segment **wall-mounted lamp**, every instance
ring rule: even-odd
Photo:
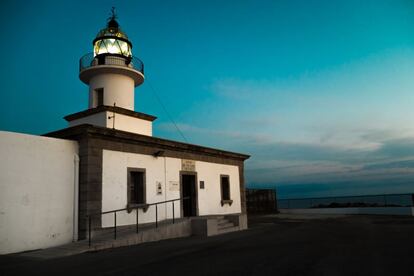
[[[152,154],[155,158],[156,157],[163,156],[164,152],[163,150],[160,150],[155,152]]]

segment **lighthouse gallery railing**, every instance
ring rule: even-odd
[[[79,64],[79,72],[89,68],[97,66],[108,65],[124,66],[138,71],[144,74],[144,65],[142,61],[138,58],[133,56],[127,57],[120,55],[108,54],[104,54],[96,56],[92,52],[85,55],[80,59]]]

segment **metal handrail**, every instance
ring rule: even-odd
[[[284,200],[315,200],[322,199],[341,198],[354,198],[371,197],[390,196],[399,196],[412,195],[412,193],[393,193],[389,194],[377,194],[359,195],[340,196],[321,197],[313,197],[295,198],[284,198],[278,199],[279,201]]]
[[[103,54],[96,56],[93,52],[86,54],[80,58],[79,65],[79,73],[86,69],[93,67],[105,65],[114,65],[118,66],[127,67],[138,71],[144,75],[144,65],[142,61],[138,58],[133,56],[127,57],[121,55],[113,54]]]
[[[343,207],[358,207],[355,205],[360,205],[359,207],[374,207],[372,206],[380,207],[378,206],[385,207],[398,206],[402,207],[406,206],[414,206],[414,194],[410,193],[396,193],[394,194],[384,194],[368,195],[346,196],[327,197],[299,198],[278,199],[277,201],[279,206],[286,206],[284,208],[325,208],[332,207],[333,204],[340,205]],[[401,202],[406,201],[406,204],[399,203],[395,203],[397,198]],[[297,204],[301,204],[301,207],[293,207],[299,205]]]
[[[85,216],[88,220],[88,240],[89,248],[91,245],[91,235],[92,217],[97,216],[101,216],[107,214],[114,213],[114,238],[116,241],[117,235],[117,218],[116,213],[123,211],[131,211],[136,209],[136,233],[140,232],[139,231],[139,214],[138,209],[143,208],[148,208],[155,205],[155,228],[158,228],[158,204],[165,204],[171,202],[172,204],[172,223],[175,224],[175,210],[174,201],[181,201],[189,199],[191,197],[183,197],[181,198],[167,200],[153,203],[145,204],[138,204],[133,206],[129,206],[125,208],[101,212],[97,213],[89,214]]]

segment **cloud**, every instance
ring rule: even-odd
[[[302,75],[284,79],[249,79],[223,78],[214,80],[207,88],[214,100],[201,103],[194,114],[208,114],[208,120],[191,116],[191,123],[182,121],[179,125],[184,133],[197,143],[249,154],[251,158],[246,162],[246,178],[248,185],[297,185],[302,184],[313,185],[317,183],[338,188],[341,182],[350,191],[359,189],[374,190],[375,183],[392,191],[398,187],[408,189],[410,183],[414,183],[414,92],[414,83],[412,79],[414,72],[414,49],[394,49],[387,52],[376,53],[366,58],[317,72],[306,72]],[[170,124],[163,124],[158,127],[164,131],[175,131]]]
[[[274,141],[267,136],[265,140],[258,134],[245,134],[241,132],[221,131],[179,124],[180,128],[192,137],[199,135],[210,140],[214,147],[220,147],[227,144],[223,141],[229,140],[231,145],[225,149],[251,154],[251,158],[246,163],[246,181],[249,186],[268,186],[277,187],[287,185],[295,185],[303,184],[312,186],[317,183],[334,187],[339,192],[338,185],[346,185],[344,191],[351,189],[356,193],[370,193],[380,190],[372,187],[376,182],[383,191],[394,192],[398,183],[399,190],[414,188],[410,183],[414,183],[414,137],[398,139],[386,139],[397,135],[379,135],[388,132],[368,131],[355,131],[360,134],[360,139],[378,143],[378,147],[372,148],[355,148],[337,147],[322,143],[305,143]],[[169,124],[163,124],[161,128],[173,131],[173,127]],[[307,190],[301,188],[303,194]]]

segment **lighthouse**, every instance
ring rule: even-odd
[[[97,235],[113,228],[115,235],[112,242],[112,236],[101,244],[112,247],[162,239],[182,237],[194,234],[213,235],[247,229],[246,201],[244,194],[244,161],[250,157],[244,154],[154,137],[152,124],[156,117],[135,111],[134,103],[135,89],[144,82],[144,66],[140,59],[133,56],[132,42],[121,29],[113,10],[104,28],[92,40],[92,52],[80,58],[79,78],[85,85],[85,91],[78,91],[89,96],[84,110],[65,117],[68,127],[39,136],[0,131],[0,150],[4,161],[0,169],[4,185],[0,185],[0,202],[6,212],[0,216],[0,225],[8,226],[0,233],[0,254],[54,247],[87,238],[93,244]],[[159,229],[141,228],[140,224],[157,226],[160,221]],[[116,239],[117,227],[123,227]],[[185,218],[200,217],[194,220]]]
[[[108,20],[105,28],[101,29],[93,40],[93,52],[86,54],[80,60],[79,65],[79,79],[88,86],[89,100],[87,110],[66,116],[65,118],[69,123],[69,127],[84,124],[89,124],[97,126],[121,130],[129,132],[152,136],[152,123],[157,117],[146,114],[135,112],[134,101],[135,95],[135,88],[144,83],[144,63],[138,58],[133,56],[132,51],[133,46],[126,33],[122,31],[115,15],[114,9],[112,9],[112,15]]]

